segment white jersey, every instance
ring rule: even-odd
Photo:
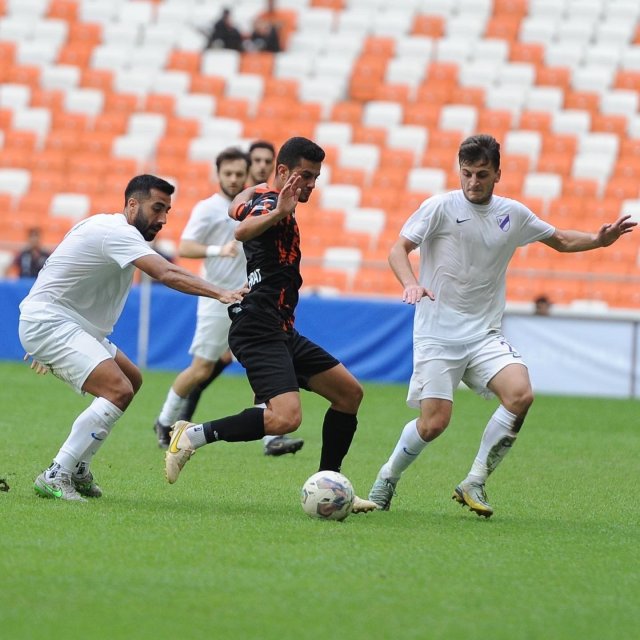
[[[223,245],[234,239],[234,232],[238,222],[228,216],[228,210],[230,200],[219,193],[214,195],[196,204],[182,234],[181,239],[194,241],[206,245]],[[202,274],[203,278],[214,285],[227,289],[239,289],[246,281],[246,261],[242,246],[238,243],[238,254],[234,257],[224,257],[220,256],[208,257],[204,259]],[[226,306],[213,298],[199,297],[198,302],[198,315],[207,315],[213,313],[226,315]]]
[[[493,331],[500,331],[505,302],[505,277],[508,264],[517,247],[550,237],[556,231],[553,226],[541,220],[526,207],[515,200],[493,195],[487,205],[477,205],[467,201],[461,189],[427,199],[403,226],[400,234],[420,247],[420,284],[434,293],[436,301],[424,297],[417,306],[414,321],[414,340],[460,343],[478,339]]]
[[[115,324],[121,313],[130,290],[135,269],[133,262],[142,256],[157,254],[147,243],[137,228],[128,223],[124,214],[97,214],[79,222],[69,231],[47,260],[28,295],[20,305],[21,316],[28,320],[45,321],[59,315],[78,322],[84,330],[98,339],[102,339],[111,333]]]

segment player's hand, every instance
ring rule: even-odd
[[[293,213],[298,202],[302,189],[303,180],[299,173],[295,171],[291,173],[279,194],[278,198],[277,209],[283,213],[282,217],[285,217]]]
[[[435,300],[434,293],[420,285],[416,284],[415,285],[411,285],[405,288],[403,292],[403,302],[414,305],[418,303],[425,296],[431,300]]]
[[[47,366],[34,359],[32,359],[30,363],[30,368],[35,371],[36,374],[41,375],[46,375],[50,369]],[[24,354],[23,361],[28,362],[31,356],[27,353]]]
[[[232,240],[222,246],[220,253],[220,257],[235,257],[238,253],[238,243],[236,240]]]
[[[638,223],[632,220],[630,215],[624,215],[620,217],[613,224],[604,224],[598,232],[597,237],[599,245],[603,247],[609,246],[614,242],[622,235],[631,232]]]
[[[249,290],[248,286],[244,285],[241,289],[235,290],[221,290],[219,294],[218,300],[224,304],[230,304],[236,302],[240,302]]]

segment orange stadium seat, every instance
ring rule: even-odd
[[[247,74],[255,74],[267,77],[271,76],[274,66],[274,53],[268,52],[253,52],[249,53],[246,53],[241,56],[239,69],[240,73]]]
[[[125,111],[109,112],[111,111],[97,115],[93,121],[92,131],[109,133],[113,135],[123,135],[127,129],[129,118],[129,114]]]
[[[78,18],[78,3],[72,0],[51,0],[47,10],[47,18],[58,18],[70,23],[75,22]]]
[[[591,130],[595,132],[604,132],[615,133],[623,140],[627,134],[627,120],[625,116],[621,115],[613,115],[609,114],[593,113],[591,123]]]
[[[334,104],[331,109],[330,116],[330,120],[334,121],[351,123],[353,125],[359,124],[362,120],[363,106],[362,104],[348,101],[341,101]]]
[[[203,75],[199,73],[193,73],[191,79],[190,92],[195,93],[204,93],[219,98],[224,95],[226,84],[226,79],[220,76],[215,76]]]
[[[512,42],[517,41],[522,15],[515,14],[507,15],[496,12],[489,20],[486,26],[484,33],[484,38],[495,38]]]
[[[411,31],[411,35],[421,35],[436,38],[440,38],[444,37],[446,30],[445,18],[437,15],[416,14],[413,20]]]
[[[190,72],[191,74],[196,75],[199,73],[201,62],[201,55],[199,51],[190,51],[173,49],[170,54],[166,66],[167,70],[177,70]]]
[[[102,24],[80,21],[68,22],[68,29],[67,42],[72,43],[78,43],[82,42],[96,45],[100,43],[102,39],[103,28]]]
[[[78,66],[83,69],[87,69],[89,65],[96,43],[89,41],[85,41],[69,40],[61,46],[57,59],[58,64]]]
[[[549,112],[539,111],[525,110],[520,114],[519,127],[520,129],[537,131],[546,133],[550,131],[552,120],[552,116]]]
[[[534,64],[539,68],[539,67],[544,65],[544,54],[545,50],[543,44],[528,42],[520,42],[516,41],[511,43],[509,55],[509,62],[522,62]]]
[[[567,67],[556,67],[538,66],[536,76],[536,84],[542,86],[556,86],[561,88],[565,91],[565,95],[570,90],[571,82],[571,70]]]
[[[586,91],[581,91],[569,90],[565,92],[565,96],[564,109],[579,109],[588,111],[594,114],[599,110],[600,98],[598,93]]]
[[[419,125],[428,129],[437,128],[439,121],[442,108],[440,104],[431,104],[428,102],[416,101],[415,103],[406,105],[404,109],[403,118],[404,124]]]

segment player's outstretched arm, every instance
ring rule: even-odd
[[[286,181],[279,194],[275,207],[268,211],[264,210],[258,215],[247,215],[236,228],[234,237],[242,243],[260,235],[281,220],[291,214],[295,210],[301,190],[302,179],[298,173],[293,172]],[[231,216],[237,218],[238,211],[246,201],[241,199],[241,194],[231,203],[229,211]]]
[[[135,266],[154,279],[169,287],[185,293],[213,298],[225,304],[240,301],[248,291],[246,287],[233,291],[220,288],[195,275],[179,266],[168,261],[156,254],[144,256],[133,262]]]
[[[541,240],[541,242],[560,252],[580,252],[608,246],[614,243],[623,235],[631,232],[636,225],[637,227],[637,222],[632,221],[630,215],[622,215],[613,223],[605,224],[595,233],[590,233],[573,230],[562,230],[556,229],[553,235],[548,238]]]
[[[391,248],[389,255],[389,263],[393,272],[403,287],[403,294],[402,301],[411,304],[416,304],[425,296],[432,300],[436,298],[432,292],[421,285],[415,275],[409,259],[409,254],[418,247],[415,244],[401,235]]]

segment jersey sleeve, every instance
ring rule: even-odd
[[[555,231],[555,227],[537,216],[521,202],[513,201],[519,210],[520,225],[518,243],[521,246],[550,237]]]
[[[278,194],[272,191],[264,191],[256,190],[254,197],[250,200],[238,206],[233,213],[236,220],[241,221],[250,216],[256,216],[263,215],[275,209],[277,202]]]
[[[116,228],[104,238],[102,249],[105,256],[111,259],[123,268],[143,256],[157,254],[147,243],[137,229],[131,225],[127,224]]]
[[[181,240],[191,240],[202,244],[206,244],[206,236],[209,230],[211,223],[210,216],[204,203],[200,201],[193,209],[190,217],[181,235]]]
[[[438,225],[440,216],[438,204],[439,200],[435,197],[431,197],[424,201],[420,206],[409,218],[402,227],[400,234],[415,244],[420,245]]]

